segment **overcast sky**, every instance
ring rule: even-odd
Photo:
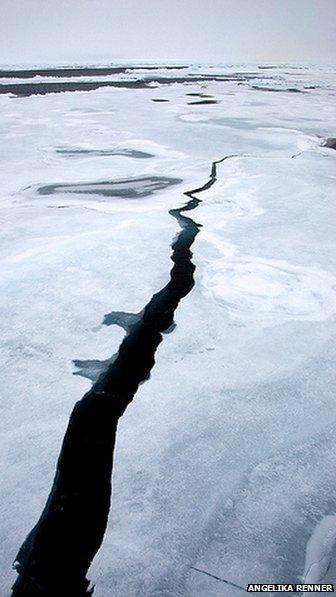
[[[0,0],[0,63],[33,63],[82,61],[145,60],[185,60],[222,62],[233,61],[285,61],[336,62],[336,0]]]

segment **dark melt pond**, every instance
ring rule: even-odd
[[[107,156],[123,156],[130,157],[138,159],[142,159],[151,158],[155,156],[150,153],[138,150],[134,150],[126,148],[124,149],[104,149],[100,150],[96,149],[73,149],[61,148],[56,150],[56,153],[69,157],[84,156],[98,157]]]
[[[268,92],[280,92],[299,93],[305,93],[305,92],[297,88],[290,88],[270,87],[266,87],[255,85],[251,85],[251,89],[256,90]]]
[[[213,96],[211,95],[198,92],[189,92],[191,93],[186,93],[186,96],[194,97],[205,98],[212,98]]]
[[[218,102],[218,100],[212,99],[205,99],[196,101],[188,102],[188,105],[206,105],[217,104]]]
[[[327,138],[324,144],[324,146],[332,149],[336,150],[336,138]]]
[[[145,176],[127,179],[121,179],[113,181],[102,181],[94,183],[85,183],[51,184],[38,187],[37,192],[41,195],[50,195],[60,193],[69,193],[95,195],[99,195],[107,197],[134,198],[140,198],[151,195],[155,192],[177,184],[181,183],[183,179],[161,176]]]

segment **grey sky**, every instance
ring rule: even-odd
[[[336,0],[1,0],[0,29],[0,63],[38,63],[60,61],[66,62],[86,60],[91,61],[111,61],[119,59],[225,61],[281,61],[336,62]]]

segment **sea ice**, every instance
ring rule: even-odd
[[[90,386],[89,380],[77,375],[74,361],[95,362],[112,358],[126,332],[117,325],[104,325],[104,316],[112,312],[139,313],[151,296],[169,281],[171,245],[179,227],[168,211],[187,202],[184,192],[199,188],[208,180],[212,162],[228,155],[232,157],[217,165],[217,181],[210,189],[194,194],[203,202],[188,215],[202,226],[194,244],[195,286],[176,311],[175,328],[160,344],[150,380],[143,384],[120,422],[115,453],[112,505],[104,542],[89,571],[97,596],[233,596],[242,590],[205,574],[209,573],[244,588],[248,582],[299,582],[303,579],[329,578],[326,569],[334,570],[335,458],[335,292],[336,258],[334,234],[335,151],[322,143],[335,135],[333,96],[335,85],[333,70],[317,67],[298,69],[286,64],[270,70],[218,65],[215,71],[228,76],[239,70],[239,77],[218,81],[165,84],[146,89],[101,88],[95,91],[20,97],[1,95],[1,298],[2,368],[1,511],[0,587],[6,597],[17,574],[10,567],[24,538],[38,519],[50,490],[59,450],[72,407]],[[97,182],[124,180],[175,180],[178,184],[157,189],[145,183],[146,198],[96,196]],[[188,106],[190,92],[211,94],[219,103]],[[277,94],[252,87],[275,83],[262,77],[276,77]],[[186,73],[214,73],[213,69],[191,64]],[[36,190],[58,184],[57,193],[40,195]],[[185,71],[163,71],[162,76],[186,76]],[[134,78],[134,73],[116,75],[117,80]],[[151,154],[149,159],[140,159],[133,152]],[[68,194],[69,188],[91,192]],[[306,93],[287,93],[294,86]],[[59,150],[84,152],[69,156]],[[158,96],[170,102],[151,102]]]

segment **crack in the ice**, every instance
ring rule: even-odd
[[[140,384],[147,380],[155,362],[155,354],[165,332],[170,331],[174,323],[174,314],[179,302],[193,289],[195,267],[190,249],[201,226],[183,213],[194,209],[202,202],[195,195],[210,188],[216,181],[217,165],[232,156],[226,156],[213,162],[209,179],[202,187],[184,193],[190,199],[186,204],[169,212],[177,221],[181,229],[173,243],[171,259],[174,263],[168,284],[153,296],[141,313],[136,316],[119,312],[106,316],[108,322],[120,325],[128,331],[117,354],[83,398],[76,403],[69,420],[57,465],[53,485],[41,517],[22,545],[15,561],[18,577],[13,587],[13,597],[81,597],[92,594],[86,575],[90,565],[103,540],[110,508],[112,467],[115,438],[118,421],[133,398]]]
[[[94,384],[102,373],[104,373],[117,357],[118,352],[111,357],[105,360],[89,359],[84,360],[74,359],[73,362],[75,366],[78,370],[73,373],[75,375],[90,379]],[[117,311],[114,311],[105,315],[102,324],[107,326],[116,325],[123,329],[128,333],[130,332],[132,325],[140,321],[143,312],[138,313],[137,314]],[[169,334],[177,327],[174,321],[171,326],[161,332],[163,334]]]
[[[216,580],[224,583],[231,586],[243,591],[246,593],[246,589],[239,585],[233,582],[223,578],[217,576],[202,569],[192,566],[190,566],[190,568],[198,572],[206,575]]]

